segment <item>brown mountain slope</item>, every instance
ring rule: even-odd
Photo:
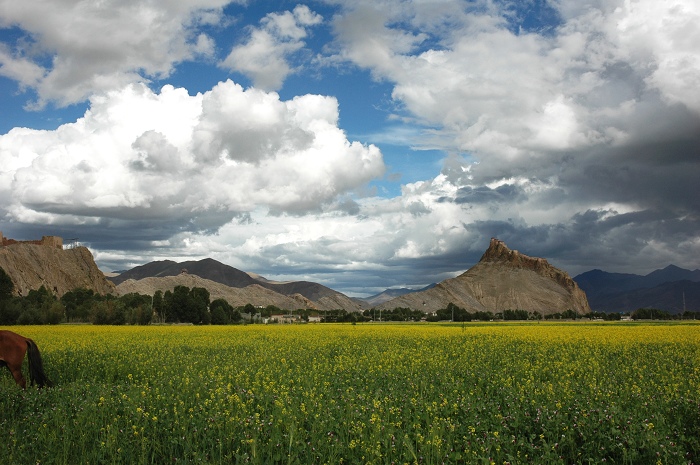
[[[270,281],[258,275],[252,275],[212,259],[209,258],[197,261],[177,262],[167,260],[148,263],[134,268],[109,279],[117,285],[129,279],[138,280],[150,277],[158,277],[177,276],[184,270],[190,274],[235,288],[245,288],[255,284],[297,300],[298,296],[302,296],[307,300],[315,303],[310,306],[300,306],[304,308],[333,309],[344,309],[348,311],[357,311],[361,309],[361,303],[353,300],[343,294],[317,283],[305,281],[281,282]]]
[[[212,301],[218,298],[223,298],[233,306],[242,306],[250,303],[255,306],[264,306],[273,305],[285,310],[291,310],[301,308],[307,308],[321,310],[327,310],[343,308],[342,303],[356,310],[357,305],[347,298],[348,302],[339,302],[332,299],[322,298],[317,301],[312,301],[300,294],[284,295],[265,288],[259,284],[255,284],[240,288],[232,287],[188,273],[182,273],[176,276],[151,277],[138,280],[128,279],[117,286],[117,291],[119,295],[135,292],[142,294],[152,295],[158,290],[164,291],[173,290],[176,286],[181,285],[189,287],[201,287],[208,290]]]
[[[176,276],[180,274],[184,268],[188,273],[232,287],[242,288],[252,284],[258,284],[251,276],[244,272],[232,267],[219,262],[210,258],[195,261],[177,262],[169,260],[151,262],[124,272],[114,277],[108,278],[117,285],[129,279],[138,280],[149,277],[155,277]]]
[[[381,308],[407,307],[432,312],[446,307],[450,302],[471,311],[489,311],[494,313],[509,309],[514,310],[519,309],[546,315],[571,309],[581,314],[590,312],[590,308],[585,294],[567,273],[552,266],[544,259],[531,257],[510,249],[500,240],[492,239],[489,247],[483,255],[479,263],[458,277],[441,282],[432,289],[399,297],[382,304]]]
[[[9,275],[13,282],[15,295],[21,295],[26,296],[31,289],[39,289],[42,285],[59,297],[71,290],[78,288],[88,288],[101,295],[117,292],[115,286],[107,280],[95,263],[92,255],[88,249],[84,247],[63,250],[59,248],[27,243],[18,243],[0,247],[0,267]]]
[[[189,288],[200,287],[208,290],[212,301],[219,298],[223,298],[233,306],[242,306],[250,303],[255,306],[261,306],[274,305],[278,307],[287,309],[306,308],[306,302],[276,293],[257,285],[252,285],[242,288],[235,288],[191,274],[183,273],[175,276],[149,277],[138,280],[128,279],[117,286],[117,292],[119,296],[131,293],[136,293],[152,295],[159,290],[163,292],[170,290],[171,292],[177,285],[185,286]]]

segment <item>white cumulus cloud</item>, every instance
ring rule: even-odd
[[[290,62],[291,56],[303,48],[305,44],[304,40],[308,34],[307,29],[321,23],[323,18],[309,9],[307,5],[297,5],[294,10],[281,13],[270,13],[260,21],[260,28],[251,28],[248,40],[244,43],[233,47],[228,56],[222,61],[221,66],[233,71],[237,71],[251,78],[255,86],[265,90],[279,90],[287,76],[295,71],[293,66]]]
[[[168,77],[177,63],[213,53],[213,40],[205,34],[195,32],[200,25],[219,22],[223,5],[229,4],[232,0],[189,0],[174,2],[159,0],[153,2],[125,1],[88,2],[76,0],[34,0],[30,1],[0,0],[0,27],[19,27],[27,37],[17,45],[0,47],[0,74],[17,80],[21,86],[35,88],[39,99],[32,105],[39,108],[50,102],[65,105],[81,102],[96,93],[115,89],[132,82]]]
[[[7,220],[25,223],[88,223],[96,219],[116,222],[115,227],[134,227],[130,222],[167,221],[177,229],[160,233],[164,239],[178,230],[214,230],[246,212],[261,208],[280,214],[320,211],[343,195],[383,174],[384,166],[381,153],[376,147],[349,141],[338,125],[338,104],[334,98],[308,94],[284,102],[275,94],[253,89],[246,90],[230,81],[220,83],[209,92],[190,96],[185,90],[166,86],[158,94],[139,83],[93,98],[90,108],[83,118],[52,131],[40,131],[17,128],[0,137],[0,192],[5,200],[1,208]]]

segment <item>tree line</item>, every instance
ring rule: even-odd
[[[145,325],[152,322],[151,297],[137,294],[129,294],[118,298],[110,295],[106,296],[99,295],[88,289],[76,289],[65,294],[59,299],[43,286],[36,290],[30,290],[26,296],[9,296],[4,293],[0,295],[0,325],[29,325],[71,323],[115,324],[119,325],[126,324]]]
[[[458,322],[503,320],[503,321],[526,320],[573,320],[580,319],[614,321],[620,321],[624,315],[634,320],[684,320],[693,319],[700,320],[700,312],[686,311],[682,313],[673,314],[665,310],[650,308],[641,308],[629,313],[612,312],[608,313],[594,311],[583,314],[570,309],[560,312],[556,312],[544,315],[539,312],[529,312],[521,309],[511,310],[507,309],[500,312],[480,311],[470,312],[450,302],[447,307],[427,316],[427,321],[454,321]]]
[[[634,320],[676,320],[680,319],[685,320],[700,320],[700,312],[690,311],[687,310],[681,313],[672,314],[665,310],[653,308],[641,308],[632,312],[630,316]]]
[[[477,311],[471,312],[453,303],[449,303],[446,307],[437,311],[426,319],[429,321],[453,321],[457,322],[486,321],[502,320],[506,321],[529,320],[537,320],[555,318],[575,318],[577,314],[572,310],[568,310],[564,312],[550,315],[543,315],[538,312],[530,312],[520,309],[511,310],[507,309],[500,312],[482,311]]]
[[[583,319],[621,320],[622,313],[591,312],[586,314],[579,314],[571,310],[544,315],[517,309],[493,313],[489,311],[470,312],[452,303],[432,314],[427,315],[422,311],[399,307],[392,309],[368,309],[361,312],[351,312],[341,309],[320,312],[310,309],[297,309],[289,312],[272,305],[262,308],[258,308],[249,303],[244,306],[234,307],[224,299],[211,300],[210,292],[206,288],[177,286],[171,291],[156,291],[154,296],[132,293],[119,297],[111,295],[100,295],[89,289],[76,289],[68,292],[59,299],[43,286],[37,290],[32,290],[25,296],[12,296],[13,284],[7,273],[0,267],[0,325],[17,325],[76,323],[85,323],[119,325],[146,325],[154,323],[181,323],[222,325],[249,322],[261,322],[272,315],[292,313],[307,321],[311,314],[319,315],[322,322],[413,321],[453,321],[457,322],[502,320]],[[628,315],[634,320],[700,319],[700,312],[686,311],[681,314],[672,314],[667,311],[653,308],[641,308]]]
[[[272,305],[262,308],[258,308],[249,303],[243,306],[234,307],[222,298],[212,300],[208,290],[200,287],[189,288],[185,286],[177,286],[171,291],[156,291],[153,296],[144,294],[132,293],[118,297],[113,295],[100,295],[89,289],[79,288],[68,292],[58,298],[44,286],[36,290],[32,290],[25,296],[13,296],[13,284],[10,277],[0,267],[0,325],[24,325],[74,323],[90,323],[100,325],[145,325],[157,323],[180,323],[224,325],[229,324],[239,324],[245,321],[254,322],[261,322],[272,315],[290,313]],[[306,320],[316,310],[298,309],[292,312]],[[347,315],[343,315],[340,320],[347,319]]]
[[[20,325],[74,323],[90,323],[100,325],[146,325],[155,323],[230,324],[240,323],[243,319],[242,313],[248,313],[251,317],[261,311],[250,304],[235,308],[223,299],[210,300],[210,294],[208,290],[196,287],[191,289],[185,286],[177,286],[171,291],[157,291],[153,296],[133,293],[118,297],[111,295],[100,295],[89,289],[77,289],[67,292],[59,299],[43,286],[37,290],[31,290],[25,297],[13,297],[0,286],[0,325]]]

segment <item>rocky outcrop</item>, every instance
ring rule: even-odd
[[[585,295],[572,278],[565,272],[549,264],[547,260],[542,258],[530,257],[521,253],[516,250],[509,249],[504,242],[492,237],[489,247],[483,255],[479,263],[484,263],[501,264],[509,268],[532,270],[542,277],[553,280],[559,284],[572,294],[577,294],[585,299]]]
[[[59,297],[69,291],[79,288],[91,289],[96,293],[104,295],[116,292],[116,287],[106,279],[102,272],[98,268],[89,250],[83,246],[65,250],[58,247],[26,242],[16,242],[0,248],[0,266],[11,279],[14,285],[14,295],[26,296],[30,290],[37,289],[43,286]]]
[[[585,294],[567,273],[551,265],[545,259],[530,257],[508,248],[504,242],[494,238],[478,263],[460,276],[442,282],[427,291],[405,295],[382,304],[381,308],[407,307],[432,312],[446,307],[451,302],[471,312],[480,311],[489,311],[495,313],[505,310],[524,310],[545,315],[565,311],[570,309],[580,314],[589,313],[590,308]]]

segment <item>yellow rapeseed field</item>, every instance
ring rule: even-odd
[[[700,324],[643,324],[617,323],[425,324],[293,325],[112,327],[106,326],[5,327],[35,340],[41,349],[47,374],[56,385],[52,389],[18,389],[5,369],[0,387],[0,463],[300,463],[428,463],[630,463],[677,464],[700,463]]]

